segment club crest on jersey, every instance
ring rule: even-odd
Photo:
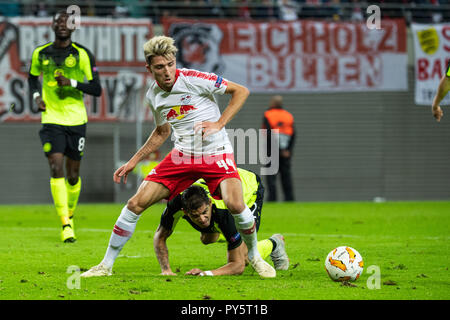
[[[198,109],[192,105],[182,105],[178,106],[173,106],[169,111],[166,116],[167,121],[169,121],[175,119],[180,120],[184,118],[186,114],[193,110],[194,110]]]
[[[68,67],[74,67],[76,64],[76,59],[72,54],[66,58],[65,61],[65,65]]]

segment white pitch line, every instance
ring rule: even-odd
[[[293,237],[306,237],[329,238],[352,238],[365,239],[374,237],[380,239],[399,239],[399,236],[379,235],[363,235],[335,234],[318,234],[296,233],[283,233],[284,236]],[[23,231],[25,228],[29,230],[42,231],[57,231],[61,228],[43,227],[8,227],[0,226],[0,230],[5,229],[17,231]],[[450,236],[422,236],[424,237],[411,236],[405,239],[408,240],[450,240]],[[112,233],[112,229],[79,228],[78,228],[77,231],[84,232]],[[143,233],[148,234],[153,233],[156,231],[144,230],[138,230],[138,233]],[[174,234],[187,234],[193,232],[181,231],[174,231]]]

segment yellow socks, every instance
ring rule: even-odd
[[[77,205],[81,189],[81,179],[79,176],[78,181],[74,186],[73,184],[73,186],[69,184],[67,180],[65,180],[65,184],[67,192],[67,200],[69,215],[71,218],[73,215],[73,213]]]
[[[257,242],[257,248],[262,258],[265,259],[271,254],[273,247],[273,243],[269,239],[265,239]]]
[[[69,184],[67,180],[63,177],[61,178],[51,178],[50,181],[51,192],[57,213],[60,218],[63,225],[70,224],[70,220],[77,205],[81,189],[81,178],[79,178],[77,183],[73,186]]]
[[[65,181],[65,178],[50,178],[50,184],[51,192],[56,210],[58,215],[61,219],[62,225],[69,224],[69,222],[68,198]]]

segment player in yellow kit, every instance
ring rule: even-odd
[[[247,258],[247,248],[236,228],[234,220],[224,202],[213,198],[206,184],[202,178],[179,195],[169,201],[161,217],[159,226],[154,236],[154,250],[161,268],[161,275],[176,275],[170,268],[167,240],[173,232],[180,218],[184,219],[195,229],[201,233],[201,243],[206,244],[218,242],[221,238],[227,242],[227,263],[223,266],[212,270],[204,271],[197,268],[192,269],[185,274],[199,276],[207,275],[211,276],[224,275],[240,275],[244,270]],[[264,188],[260,177],[253,172],[238,168],[243,190],[244,200],[255,218],[256,228],[259,232],[264,194]],[[265,259],[270,256],[276,270],[287,270],[289,266],[289,259],[286,252],[284,237],[280,234],[274,234],[268,239],[258,241],[257,246],[262,258]]]
[[[77,43],[71,41],[72,30],[68,21],[69,15],[65,12],[59,12],[53,17],[52,26],[55,36],[55,41],[37,47],[33,52],[28,80],[33,99],[42,113],[42,128],[39,133],[44,152],[47,157],[50,168],[50,188],[56,210],[62,222],[61,241],[66,242],[76,242],[76,237],[74,231],[73,216],[78,200],[81,188],[81,180],[79,176],[80,163],[86,141],[86,124],[88,120],[83,98],[84,93],[100,97],[102,91],[94,57],[90,51]],[[42,87],[39,79],[42,74]],[[89,82],[84,82],[85,77]],[[66,170],[64,174],[64,165]]]

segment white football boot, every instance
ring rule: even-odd
[[[107,276],[111,276],[112,274],[112,268],[108,268],[101,263],[100,264],[91,268],[87,271],[81,274],[80,276],[84,278],[92,277]]]
[[[276,247],[275,249],[270,255],[276,270],[288,270],[290,262],[285,249],[285,244],[284,237],[280,234],[274,234],[269,238],[276,242]]]
[[[253,268],[261,277],[266,278],[272,278],[276,277],[276,272],[274,268],[268,263],[260,257],[254,257],[250,262],[250,263]]]

